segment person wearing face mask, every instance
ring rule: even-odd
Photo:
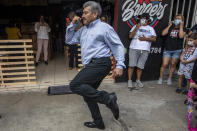
[[[163,57],[163,61],[162,65],[160,69],[160,75],[159,79],[157,83],[160,84],[164,83],[163,82],[163,77],[166,67],[168,67],[169,61],[170,63],[170,71],[169,76],[167,81],[167,85],[172,85],[172,77],[174,72],[176,68],[176,66],[180,58],[181,53],[183,48],[183,41],[184,37],[186,34],[186,30],[184,27],[184,19],[183,15],[179,14],[177,16],[176,14],[174,21],[171,21],[169,25],[162,31],[162,36],[166,36],[166,38],[164,48]]]
[[[197,47],[196,49],[197,45],[197,35],[195,34],[191,34],[188,38],[187,44],[187,48],[184,48],[182,53],[180,57],[180,66],[178,71],[179,79],[178,84],[178,88],[176,90],[177,93],[181,93],[182,91],[182,86],[181,88],[183,78],[185,77],[187,80],[187,89],[184,90],[183,93],[183,94],[187,94],[188,90],[186,90],[189,88],[189,82],[190,84],[189,80],[191,79],[192,72],[194,65],[194,64],[197,59]]]
[[[189,35],[193,33],[197,33],[197,24],[195,24],[191,29],[188,34]]]
[[[155,31],[152,27],[148,25],[149,19],[149,14],[145,13],[140,16],[140,22],[132,28],[129,34],[129,38],[132,38],[132,40],[130,44],[129,56],[129,60],[128,77],[128,87],[131,91],[132,90],[135,88],[143,87],[143,84],[140,79],[141,79],[142,72],[143,70],[147,59],[150,51],[151,43],[156,41],[156,35]],[[136,66],[137,68],[137,77],[135,86],[133,86],[132,78],[134,69]]]

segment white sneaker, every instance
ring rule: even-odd
[[[158,79],[157,84],[162,85],[163,81],[162,77],[161,79],[160,77],[159,80]]]
[[[132,81],[133,80],[128,80],[128,88],[133,88]]]
[[[136,80],[136,87],[138,87],[142,88],[144,86],[140,80]]]
[[[167,84],[168,85],[172,85],[172,80],[169,78],[168,77]]]

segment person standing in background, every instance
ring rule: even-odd
[[[46,65],[48,65],[48,49],[49,37],[49,33],[51,30],[48,24],[45,22],[44,17],[42,14],[40,17],[40,21],[35,24],[35,30],[37,33],[37,47],[36,62],[36,66],[38,66],[38,61],[39,63],[40,55],[43,47],[44,45],[44,60]]]
[[[139,87],[141,88],[144,86],[142,82],[141,81],[141,76],[150,51],[151,43],[156,41],[156,34],[154,28],[149,25],[150,16],[146,13],[145,13],[140,16],[140,22],[133,27],[130,31],[129,36],[129,38],[132,38],[129,49],[129,58],[128,77],[128,87],[131,91],[132,90],[135,88],[139,89]],[[133,86],[132,78],[135,67],[137,67],[137,77],[135,86]]]
[[[197,39],[197,35],[195,34],[191,34],[188,38],[187,45],[183,50],[183,51],[180,57],[180,64],[178,72],[179,77],[178,88],[176,90],[177,93],[181,93],[183,89],[182,86],[182,84],[183,78],[187,79],[187,87],[183,92],[183,94],[187,95],[186,94],[188,93],[189,85],[192,73],[192,72],[194,65],[194,64],[197,59],[197,42],[196,44]]]
[[[176,68],[176,66],[180,58],[181,53],[183,48],[183,41],[184,37],[186,34],[186,30],[184,27],[184,17],[182,14],[178,14],[177,16],[176,14],[174,21],[171,21],[169,25],[162,31],[162,36],[166,36],[166,39],[164,47],[163,58],[162,65],[160,69],[160,75],[159,79],[157,83],[161,85],[163,82],[163,77],[166,67],[168,67],[169,62],[171,63],[170,66],[170,71],[169,76],[167,81],[167,85],[172,85],[172,77],[174,72]]]
[[[102,22],[108,23],[108,16],[106,15],[102,15],[100,18]]]
[[[8,28],[7,26],[5,30],[5,31],[7,35],[8,39],[18,39],[22,37],[20,30],[16,25],[15,23],[10,23]]]
[[[78,60],[77,55],[78,57],[78,50],[77,52],[78,46],[76,44],[74,45],[69,45],[69,54],[70,52],[69,59],[69,70],[72,70],[74,66],[74,60],[75,62],[76,69],[78,69]],[[70,11],[72,12],[69,12],[68,17],[70,22],[71,21],[72,21],[74,17],[76,14],[74,11]],[[81,28],[82,24],[81,22],[78,22],[75,28],[75,33],[77,31]],[[67,26],[71,23],[69,22],[67,22],[68,25]]]
[[[193,33],[197,33],[197,24],[195,24],[191,29],[188,34],[189,35],[191,35]]]

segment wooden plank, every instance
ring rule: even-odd
[[[33,51],[31,50],[29,51],[0,51],[0,55],[4,55],[15,54],[22,54],[29,53],[33,53]]]
[[[83,65],[82,64],[78,64],[79,67],[83,67]]]
[[[15,48],[32,48],[34,46],[30,45],[0,45],[0,49],[3,49],[8,48],[6,49]]]
[[[34,61],[29,61],[27,62],[1,62],[0,65],[17,65],[30,64],[34,64]]]
[[[35,80],[37,78],[35,76],[31,77],[27,78],[29,77],[18,77],[8,78],[4,78],[4,82],[6,80]]]
[[[21,85],[33,85],[37,83],[35,82],[15,82],[11,83],[5,83],[0,86],[5,86],[3,85],[7,86],[6,85],[10,86]]]
[[[24,75],[31,74],[35,74],[35,72],[33,71],[29,72],[20,72],[8,73],[3,73],[2,72],[3,76],[10,75],[8,76],[15,75]]]
[[[0,60],[1,60],[5,59],[3,60],[8,59],[24,59],[29,58],[27,59],[34,58],[34,56],[0,56]]]
[[[3,74],[1,70],[0,71],[1,79],[1,84],[4,84]],[[0,69],[1,69],[1,65],[0,64]]]
[[[13,39],[11,40],[0,40],[0,43],[19,43],[28,42],[32,42],[32,39]]]
[[[22,70],[31,69],[35,69],[35,67],[33,66],[29,66],[28,68],[24,67],[15,67],[1,68],[0,70],[5,70],[3,71],[10,70]]]
[[[27,54],[25,52],[25,57],[26,57],[25,61],[26,65],[26,68],[28,68],[28,63],[27,65],[28,59],[27,58]],[[27,69],[27,72],[28,82],[30,82],[29,76],[30,78],[29,73],[29,69]],[[25,49],[24,47],[24,51],[27,51],[26,47]],[[23,44],[26,45],[26,42]]]
[[[78,48],[77,51],[81,51],[81,48]]]

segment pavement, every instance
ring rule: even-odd
[[[108,83],[102,83],[98,90],[105,90],[109,92],[116,92],[118,98],[118,102],[120,110],[120,118],[117,122],[113,117],[111,111],[104,105],[99,105],[100,107],[104,122],[106,127],[105,131],[187,131],[187,114],[186,116],[187,108],[183,103],[187,96],[175,93],[176,85],[177,83],[171,86],[167,86],[165,82],[163,85],[157,85],[155,81],[144,82],[145,87],[138,90],[129,91],[127,87],[127,83],[116,83],[112,84]],[[91,116],[86,104],[83,100],[82,97],[74,94],[65,95],[47,96],[47,89],[41,90],[30,90],[14,92],[5,92],[0,94],[0,114],[2,115],[2,119],[0,119],[0,131],[98,131],[98,129],[91,129],[83,126],[83,123],[87,121],[92,121]]]

